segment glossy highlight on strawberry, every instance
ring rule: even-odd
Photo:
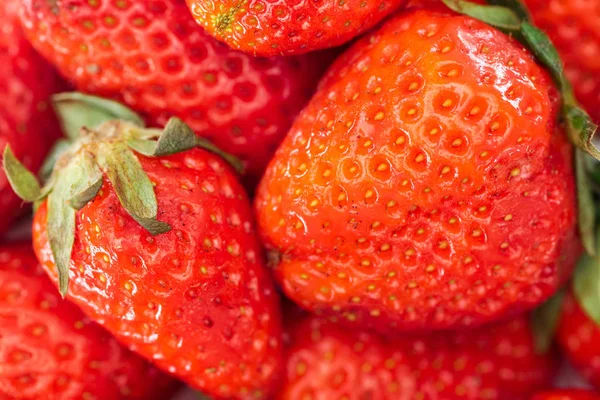
[[[200,135],[209,138],[224,150],[238,156],[246,162],[249,183],[260,178],[266,164],[298,113],[312,93],[328,57],[317,54],[290,58],[256,58],[231,50],[208,35],[194,22],[184,0],[127,0],[69,1],[23,0],[22,21],[28,37],[36,48],[82,91],[106,97],[116,98],[145,115],[150,124],[163,126],[171,116],[179,116]]]
[[[273,159],[259,188],[256,203],[260,228],[285,293],[302,307],[340,316],[348,323],[368,325],[385,332],[453,328],[478,325],[531,309],[549,297],[568,276],[581,249],[576,236],[576,207],[570,145],[558,124],[559,97],[550,77],[516,41],[498,31],[468,17],[430,11],[416,11],[399,15],[348,50],[327,73],[316,95],[297,120]]]
[[[173,390],[175,381],[141,358],[123,347],[107,332],[90,320],[73,304],[62,299],[39,265],[29,244],[12,243],[0,245],[0,399],[59,399],[63,400],[102,399],[122,400],[129,399],[165,399]]]
[[[216,38],[223,41],[233,48],[256,55],[288,55],[305,53],[310,51],[342,45],[376,25],[388,15],[402,6],[406,0],[318,0],[187,0],[190,9],[197,22],[212,35]]]

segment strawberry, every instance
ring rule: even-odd
[[[0,399],[7,399],[158,399],[164,399],[173,387],[174,381],[133,353],[124,348],[100,326],[88,320],[74,304],[62,300],[38,263],[29,244],[0,245],[0,319],[2,327],[0,337]]]
[[[357,400],[365,399],[382,400],[405,400],[500,399],[509,400],[528,399],[531,394],[551,383],[555,367],[554,359],[550,353],[536,354],[533,349],[533,342],[527,318],[521,317],[503,324],[468,332],[442,333],[421,337],[397,337],[393,339],[385,339],[366,331],[349,331],[326,320],[313,317],[302,322],[291,334],[291,343],[286,352],[286,374],[282,390],[278,398],[288,400],[325,400],[334,399]]]
[[[270,259],[286,294],[304,308],[343,316],[345,322],[358,322],[384,331],[441,329],[480,324],[530,309],[551,295],[570,273],[580,248],[576,235],[576,211],[571,147],[558,126],[559,95],[548,73],[512,38],[479,21],[461,15],[421,10],[401,14],[356,44],[337,61],[324,78],[317,93],[295,123],[268,168],[257,192],[256,207],[261,233],[271,253]]]
[[[36,48],[82,91],[118,98],[146,116],[150,124],[163,126],[171,116],[176,115],[185,120],[199,135],[209,138],[226,151],[236,155],[245,161],[250,181],[257,180],[294,118],[312,93],[327,57],[318,55],[289,58],[256,58],[229,49],[205,33],[193,20],[183,0],[97,0],[91,1],[75,0],[25,0],[22,15],[26,33]]]
[[[48,97],[61,87],[58,77],[52,69],[33,49],[25,39],[19,26],[16,0],[4,0],[0,6],[0,76],[0,90],[3,94],[0,98],[0,150],[9,143],[16,154],[24,161],[28,168],[35,170],[39,168],[47,151],[60,132],[54,116],[48,104]],[[19,209],[22,203],[10,188],[3,170],[0,169],[0,234],[5,231],[11,222],[21,213]]]
[[[268,0],[186,0],[197,22],[209,33],[218,39],[223,41],[233,48],[257,55],[292,55],[340,45],[349,41],[374,26],[388,15],[402,6],[406,0],[324,0],[318,1]]]
[[[582,104],[596,121],[600,123],[600,110],[597,105],[600,100],[600,32],[598,28],[600,21],[600,0],[524,0],[530,10],[534,20],[540,27],[546,31],[556,46],[565,62],[566,74],[574,87],[575,93]]]
[[[549,391],[540,393],[533,396],[530,400],[600,400],[600,395],[594,392],[586,390],[576,389],[557,389]]]
[[[6,149],[5,162],[15,188],[25,200],[42,201],[34,217],[33,240],[38,259],[64,293],[88,315],[137,352],[206,394],[220,398],[246,399],[268,397],[277,376],[281,354],[281,330],[277,296],[262,263],[261,249],[254,230],[250,203],[235,174],[224,159],[213,152],[226,156],[174,117],[163,131],[143,128],[135,114],[115,103],[78,94],[56,96],[55,105],[68,132],[87,118],[95,123],[84,124],[79,138],[58,160],[48,184],[42,189]]]
[[[560,318],[556,329],[556,338],[563,352],[569,360],[586,378],[591,383],[596,387],[600,389],[600,366],[598,362],[600,358],[600,326],[590,318],[579,304],[572,292],[569,292],[565,297]]]

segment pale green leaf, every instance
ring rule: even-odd
[[[105,148],[98,155],[99,161],[112,185],[123,208],[149,232],[154,235],[164,233],[166,226],[164,223],[159,224],[157,220],[157,202],[152,183],[143,169],[139,161],[132,151],[123,143]]]
[[[80,136],[80,132],[83,127],[93,129],[108,121],[115,120],[127,121],[141,127],[145,126],[143,120],[140,116],[123,105],[117,102],[76,92],[66,93],[57,94],[52,97],[53,105],[65,134],[69,139],[75,139]]]
[[[41,192],[41,187],[35,175],[26,168],[15,156],[10,147],[7,145],[3,153],[3,167],[9,182],[16,194],[25,201],[29,202],[33,202],[40,198]]]

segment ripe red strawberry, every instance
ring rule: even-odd
[[[119,110],[118,105],[98,99],[72,95],[58,98],[57,107],[65,121],[81,121],[81,115],[108,122],[84,129],[78,141],[58,160],[50,184],[54,188],[36,211],[33,229],[34,247],[39,260],[53,278],[58,279],[61,292],[66,293],[69,280],[68,296],[88,315],[136,351],[206,394],[220,398],[267,398],[277,377],[281,359],[281,330],[277,296],[263,264],[261,249],[255,233],[249,200],[234,173],[222,158],[197,146],[216,150],[193,134],[192,130],[176,119],[170,121],[164,131],[142,128],[128,110]],[[15,187],[22,194],[25,174],[8,153],[5,158],[16,172]],[[113,120],[122,115],[134,122]]]
[[[600,358],[600,328],[586,313],[578,303],[572,294],[568,293],[565,297],[559,322],[557,328],[557,340],[563,352],[572,364],[585,376],[587,380],[597,388],[600,388],[600,365],[598,361]]]
[[[372,333],[349,331],[322,319],[312,318],[305,321],[291,333],[291,343],[286,354],[286,375],[283,388],[278,398],[288,400],[324,400],[335,399],[358,400],[364,399],[383,400],[413,400],[494,399],[509,400],[528,399],[531,394],[549,385],[556,367],[551,354],[536,354],[533,349],[533,342],[527,318],[521,317],[505,324],[462,333],[444,333],[422,337],[400,337],[386,340]]]
[[[82,91],[121,99],[128,105],[145,114],[151,124],[164,125],[173,114],[186,121],[199,135],[209,138],[226,151],[235,154],[247,163],[247,174],[256,179],[260,177],[266,165],[297,114],[311,95],[321,71],[321,55],[290,58],[256,58],[229,49],[202,31],[193,20],[184,0],[98,0],[92,1],[74,0],[24,0],[22,19],[28,36],[36,48]]]
[[[340,45],[347,42],[375,25],[388,15],[403,5],[406,0],[325,0],[319,1],[307,0],[186,0],[197,22],[209,33],[218,39],[223,41],[233,48],[258,55],[287,55],[305,53],[311,51]]]
[[[524,0],[532,14],[534,20],[538,26],[546,31],[556,46],[565,63],[566,73],[574,87],[575,93],[578,99],[596,121],[600,123],[600,109],[597,105],[600,101],[600,32],[598,28],[600,21],[600,0]]]
[[[551,78],[516,41],[494,29],[468,17],[428,11],[403,13],[355,45],[335,63],[321,83],[319,90],[297,120],[267,170],[258,190],[256,205],[262,235],[270,249],[278,278],[288,296],[307,309],[342,315],[346,321],[362,321],[381,330],[432,329],[476,325],[530,309],[551,295],[570,273],[579,251],[576,229],[574,181],[571,165],[571,149],[556,122],[559,100]]]
[[[530,399],[532,400],[600,400],[600,395],[594,392],[585,390],[575,389],[557,389],[537,394]]]
[[[30,245],[20,244],[0,245],[0,343],[0,399],[64,399],[165,399],[173,387],[174,381],[159,371],[141,358],[119,345],[116,340],[96,324],[88,320],[76,306],[62,299],[37,262]]]
[[[38,169],[53,140],[57,138],[60,131],[47,101],[50,95],[61,87],[58,77],[53,71],[33,49],[25,39],[19,25],[16,9],[18,5],[17,0],[5,0],[0,5],[0,93],[0,150],[10,143],[14,151],[32,171]],[[0,167],[0,235],[5,230],[15,217],[20,214],[19,209],[22,203],[10,188],[4,172]]]

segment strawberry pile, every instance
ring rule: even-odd
[[[4,91],[0,121],[0,400],[179,400],[197,397],[222,400],[600,400],[600,152],[594,145],[600,95],[600,0],[4,0],[0,5],[0,86]]]

